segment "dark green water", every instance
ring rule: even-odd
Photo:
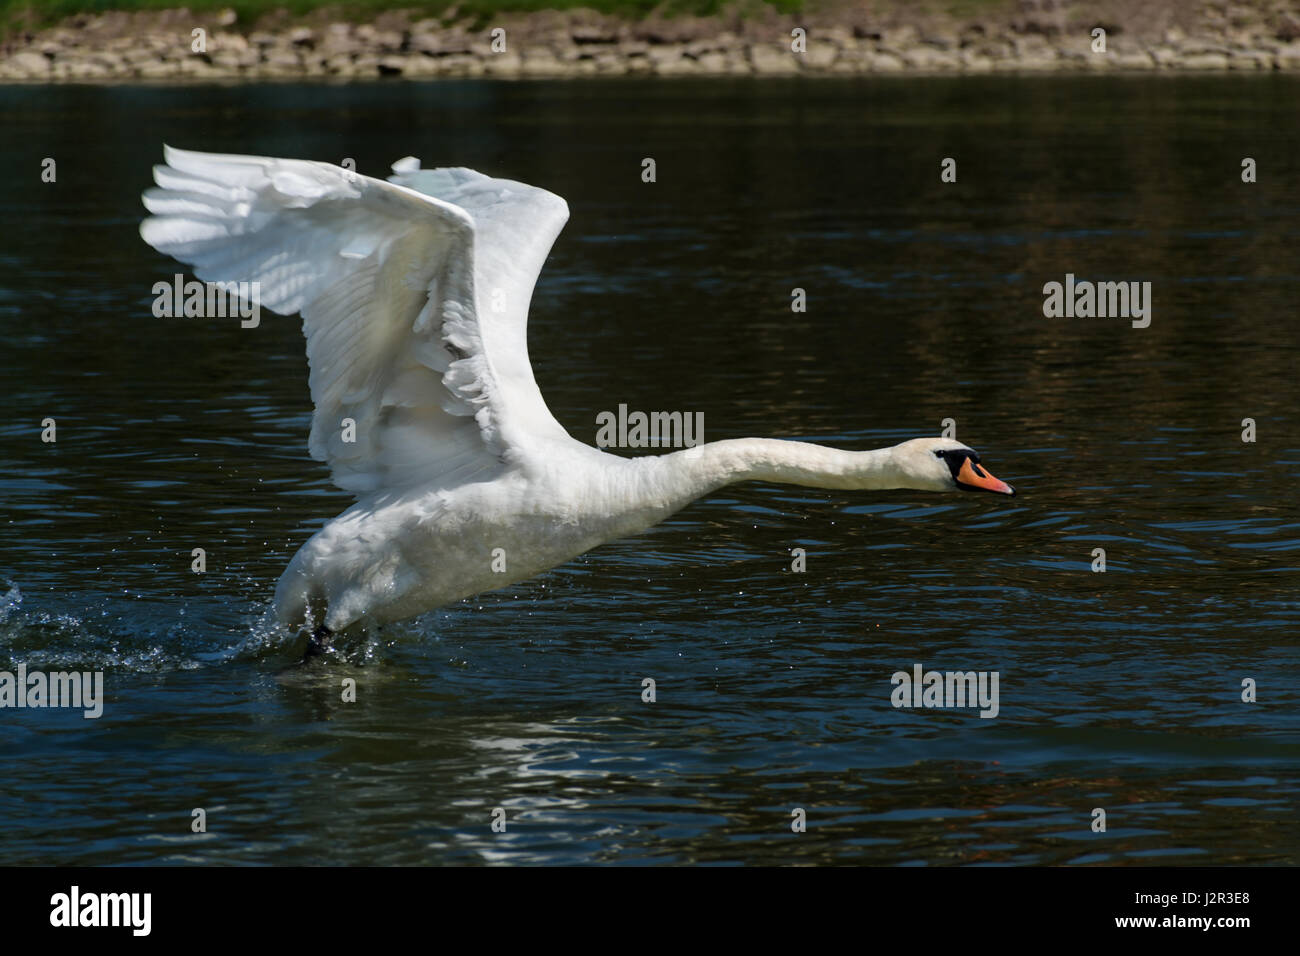
[[[0,709],[0,863],[454,863],[729,862],[1222,864],[1300,862],[1298,423],[1300,142],[1295,78],[1219,76],[325,85],[159,88],[0,87],[0,388],[0,669],[102,669],[108,699],[99,721],[69,711]],[[300,542],[349,502],[305,451],[310,407],[298,320],[267,315],[254,331],[233,320],[154,319],[151,286],[179,269],[138,240],[139,198],[164,142],[195,149],[355,161],[372,176],[407,154],[542,185],[568,198],[572,212],[534,296],[529,348],[548,404],[573,435],[594,442],[596,413],[615,408],[703,411],[707,439],[771,434],[860,449],[938,433],[945,418],[1021,496],[837,493],[756,484],[726,489],[643,535],[606,546],[542,577],[391,629],[314,674],[286,676],[287,649],[266,622],[274,581]],[[1042,285],[1065,276],[1152,282],[1153,322],[1044,318]],[[894,709],[890,676],[918,662],[928,669],[998,671],[1001,712]],[[940,183],[941,158],[958,159],[958,183]],[[1240,182],[1242,157],[1258,161],[1258,183]],[[189,570],[193,547],[208,551],[207,574]],[[190,832],[194,807],[207,809],[208,833]],[[57,444],[40,441],[43,418],[58,420]],[[42,158],[57,160],[57,183],[40,182]],[[807,313],[790,312],[793,287],[807,290]],[[807,833],[790,832],[794,807],[807,810]],[[657,183],[640,181],[643,158],[656,159]],[[1257,681],[1258,702],[1241,702],[1242,679]],[[807,572],[790,572],[795,547],[807,549]],[[641,702],[642,678],[657,681],[657,702]],[[358,701],[340,700],[344,677],[357,680]],[[1095,807],[1107,810],[1107,833],[1090,830]],[[491,831],[494,807],[506,809],[507,833]],[[1242,418],[1255,419],[1258,441],[1242,442]],[[1090,570],[1096,547],[1106,549],[1107,572]]]

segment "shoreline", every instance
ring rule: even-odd
[[[762,15],[632,20],[581,10],[498,15],[486,22],[443,20],[390,11],[363,22],[346,22],[327,10],[296,17],[278,13],[244,25],[232,10],[197,15],[186,10],[78,15],[40,31],[11,28],[0,47],[0,82],[63,82],[480,77],[557,78],[604,76],[685,76],[913,74],[1208,72],[1300,72],[1300,0],[1281,5],[1206,3],[1192,9],[1072,3],[1065,0],[1023,0],[1011,10],[961,19],[895,8],[883,13],[854,8],[838,14],[780,15],[765,7]],[[1105,30],[1103,51],[1092,31]]]

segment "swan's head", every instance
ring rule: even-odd
[[[944,491],[960,490],[983,491],[1015,496],[1015,491],[1011,486],[996,478],[982,466],[979,454],[971,448],[953,439],[941,438],[920,438],[901,443],[892,449],[895,466],[908,478],[908,486],[925,490]]]

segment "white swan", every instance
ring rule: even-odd
[[[313,628],[311,651],[343,628],[401,620],[474,594],[526,579],[608,541],[641,531],[724,485],[749,479],[835,489],[1014,490],[985,471],[973,450],[951,439],[923,438],[872,451],[843,451],[801,442],[763,439],[724,440],[669,454],[626,459],[577,442],[551,417],[534,380],[527,351],[526,318],[535,279],[569,213],[565,201],[545,190],[463,169],[420,170],[417,159],[401,159],[388,183],[321,162],[165,150],[167,165],[157,166],[140,235],[154,248],[191,265],[198,278],[215,282],[259,282],[262,306],[283,314],[302,313],[315,411],[308,443],[313,458],[329,463],[334,481],[358,501],[315,534],[297,552],[276,586],[275,609],[283,624]]]

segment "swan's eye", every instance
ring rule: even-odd
[[[935,452],[936,456],[945,462],[948,467],[952,477],[956,481],[960,472],[961,467],[968,457],[968,453],[963,450],[957,449],[948,449]]]

